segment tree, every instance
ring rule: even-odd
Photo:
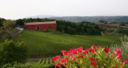
[[[26,49],[21,45],[24,45],[20,42],[15,42],[11,40],[11,41],[6,40],[4,43],[0,44],[0,55],[1,53],[0,58],[0,66],[4,65],[5,64],[9,63],[13,64],[15,62],[23,62],[25,60],[26,56]]]
[[[103,20],[99,20],[100,24],[101,23],[107,24],[107,21]]]
[[[17,40],[18,33],[15,28],[16,26],[16,25],[15,21],[7,20],[8,21],[4,21],[3,24],[3,25],[0,29],[0,38],[5,38],[9,40]]]
[[[120,24],[120,26],[124,26],[127,25],[123,22],[122,22],[118,24]]]
[[[6,19],[0,18],[0,27],[2,27],[2,24],[5,20]]]
[[[22,19],[18,19],[17,21],[16,19],[16,25],[20,26],[24,26],[24,21]]]

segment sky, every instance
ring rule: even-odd
[[[40,15],[44,15],[47,16],[45,15],[58,16],[118,16],[116,15],[124,16],[122,15],[128,16],[128,0],[0,0],[0,17],[8,19],[15,19],[28,17]]]

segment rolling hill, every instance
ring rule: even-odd
[[[30,56],[51,56],[55,55],[60,54],[60,51],[65,49],[67,50],[71,48],[74,48],[82,46],[85,48],[89,48],[92,45],[100,45],[104,47],[110,46],[115,44],[119,44],[120,43],[119,39],[120,37],[104,36],[90,36],[84,35],[86,36],[80,35],[71,35],[67,34],[53,33],[40,32],[27,30],[24,30],[20,35],[20,37],[19,37],[24,43],[24,45],[27,49],[29,57]]]

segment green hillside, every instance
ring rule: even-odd
[[[51,56],[56,55],[60,53],[60,50],[66,49],[67,50],[71,48],[74,48],[82,46],[85,48],[89,48],[92,45],[99,45],[107,47],[107,46],[111,46],[115,44],[119,44],[121,42],[119,41],[120,37],[104,36],[89,36],[85,35],[87,36],[82,35],[84,36],[80,35],[70,35],[66,34],[52,33],[39,32],[35,31],[25,30],[20,34],[20,39],[24,42],[24,46],[27,48],[29,56]]]

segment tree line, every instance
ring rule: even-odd
[[[107,28],[102,27],[98,25],[95,24],[97,23],[87,22],[83,21],[85,22],[73,22],[61,20],[52,19],[44,18],[23,18],[25,19],[21,19],[13,20],[14,23],[15,21],[15,26],[19,26],[25,28],[24,23],[29,22],[37,22],[52,21],[56,21],[57,25],[57,32],[65,33],[70,34],[86,35],[100,35],[104,32],[105,33],[110,33],[111,32],[115,34],[115,33],[128,34],[128,30],[127,32],[128,29],[120,28],[113,30],[112,31],[107,29]],[[3,27],[2,22],[6,21],[6,19],[0,18],[0,28],[2,25]],[[114,23],[116,24],[120,24],[120,26],[128,24],[128,23],[124,23],[120,22],[121,23]],[[101,22],[107,24],[108,22],[103,20],[99,20],[99,22]],[[114,24],[113,22],[112,24]]]
[[[23,26],[24,28],[24,23],[27,22],[37,22],[52,21],[56,21],[57,25],[57,31],[60,32],[71,34],[75,34],[86,35],[100,35],[103,30],[103,29],[99,27],[99,26],[94,23],[88,22],[82,22],[76,23],[67,21],[59,20],[51,19],[43,18],[45,19],[37,18],[32,19],[34,18],[26,18],[24,19],[20,19],[16,20],[16,24],[20,26]]]

